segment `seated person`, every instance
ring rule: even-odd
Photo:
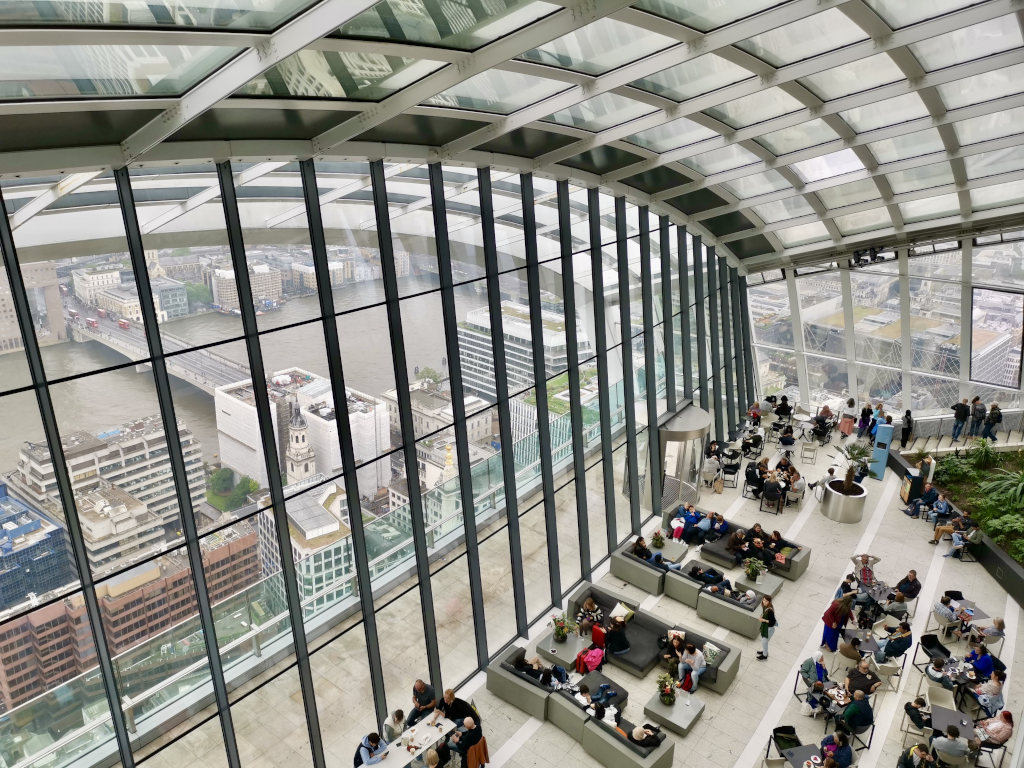
[[[697,523],[701,518],[701,513],[697,511],[693,504],[680,505],[675,514],[671,523],[672,531],[672,537],[677,540],[682,538],[690,527]]]
[[[950,514],[950,506],[944,495],[940,493],[935,503],[927,513],[928,520],[932,523],[936,523],[938,517],[944,517]]]
[[[677,672],[680,663],[686,647],[686,643],[681,636],[677,634],[673,634],[670,639],[668,645],[663,649],[662,656],[662,660],[666,666],[673,672]]]
[[[981,644],[973,644],[970,651],[964,659],[973,665],[976,673],[983,677],[987,678],[991,677],[994,669],[994,665],[993,658],[985,645]]]
[[[761,538],[756,538],[749,544],[747,557],[753,557],[759,559],[770,569],[775,566],[774,556],[771,551],[766,548]]]
[[[745,471],[745,480],[748,486],[750,487],[755,498],[760,498],[764,484],[764,479],[759,469],[759,465],[752,461],[749,462]]]
[[[626,623],[623,618],[618,617],[613,619],[605,635],[605,648],[607,652],[617,656],[630,652],[630,645],[626,633]]]
[[[437,702],[434,687],[417,678],[414,684],[412,699],[413,706],[412,710],[408,713],[406,720],[406,725],[411,728],[421,719],[426,716],[432,714]]]
[[[593,706],[595,704],[600,704],[607,707],[612,699],[619,694],[615,691],[611,690],[609,684],[602,684],[596,694],[591,694],[589,687],[585,683],[578,686],[578,692],[574,695],[574,699],[580,704],[586,708]]]
[[[778,530],[773,530],[769,538],[766,543],[766,547],[774,554],[780,554],[785,548],[792,548],[792,544],[787,541],[783,538]]]
[[[882,607],[885,613],[896,618],[902,618],[906,616],[908,612],[904,594],[898,589],[892,596]]]
[[[726,598],[732,600],[745,607],[749,607],[758,604],[759,600],[753,590],[742,591],[730,590],[726,593],[727,588],[721,585],[715,585],[707,588],[709,592],[716,593],[720,593]]]
[[[645,539],[641,536],[639,536],[634,543],[631,552],[634,556],[644,561],[651,562],[653,558],[653,554],[647,546]]]
[[[973,528],[977,527],[977,523],[970,516],[966,511],[954,517],[945,525],[938,525],[934,528],[932,543],[937,544],[942,537],[948,534],[951,536],[955,533],[968,534]]]
[[[795,445],[796,441],[794,434],[793,426],[786,426],[783,430],[779,440],[780,445],[784,448],[789,448]]]
[[[523,655],[519,655],[514,659],[513,664],[515,670],[539,681],[540,681],[547,669],[540,658],[536,656],[528,659]]]
[[[937,656],[932,658],[930,665],[925,668],[925,674],[931,680],[939,683],[948,690],[953,690],[955,686],[951,678],[945,673],[944,666],[944,660]]]
[[[907,575],[896,585],[896,590],[902,593],[906,600],[915,600],[920,593],[921,587],[921,582],[919,581],[915,570],[910,570]]]
[[[911,746],[909,749],[902,750],[897,764],[897,768],[918,768],[934,762],[934,758],[928,750],[928,745],[923,743]]]
[[[829,467],[825,474],[815,482],[810,483],[809,487],[813,490],[820,485],[824,485],[835,479],[835,467]]]
[[[585,710],[594,719],[613,724],[617,722],[620,717],[620,714],[616,707],[595,702]]]
[[[853,699],[843,712],[837,723],[837,729],[853,733],[873,724],[873,712],[864,690],[858,690],[853,693]]]
[[[396,709],[388,719],[384,723],[381,730],[386,741],[391,742],[401,735],[406,728],[406,724],[404,714],[401,709]],[[437,715],[435,709],[435,715],[434,719],[436,720]]]
[[[643,726],[636,726],[629,735],[628,737],[631,742],[642,747],[655,747],[659,745],[660,741],[657,736],[657,732],[648,723]]]
[[[442,700],[438,703],[433,717],[429,723],[434,724],[442,716],[456,723],[463,721],[467,717],[473,717],[479,724],[480,718],[476,711],[469,703],[455,695],[455,691],[450,688],[445,690]]]
[[[865,587],[873,585],[876,581],[873,569],[873,565],[880,561],[879,557],[866,554],[856,555],[850,558],[855,567],[854,574],[859,584]]]
[[[1005,672],[998,670],[993,670],[991,677],[987,682],[966,691],[977,701],[979,706],[988,716],[992,716],[1004,707],[1003,688],[1006,678]]]
[[[1005,636],[1005,623],[1004,619],[1000,617],[992,618],[992,625],[988,627],[979,627],[975,625],[968,625],[963,633],[958,630],[953,633],[959,637],[965,633],[969,633],[969,642],[976,644],[982,643],[986,637],[990,637],[997,638]]]
[[[884,638],[878,641],[879,649],[875,654],[876,661],[883,664],[887,659],[900,658],[913,644],[910,623],[903,621]]]
[[[779,403],[774,412],[779,418],[787,419],[793,414],[793,407],[789,404],[787,396],[783,395]]]
[[[681,564],[676,563],[665,560],[661,552],[658,552],[653,555],[652,565],[666,572],[670,570],[675,571],[679,571],[683,568]]]
[[[593,599],[594,598],[588,596],[585,600],[576,618],[576,623],[581,624],[585,621],[589,621],[593,624],[600,624],[603,619],[603,613],[601,609]]]
[[[768,538],[768,534],[763,528],[760,523],[755,523],[751,528],[747,529],[745,534],[747,542],[752,542],[755,538],[759,538],[763,541]]]
[[[454,732],[448,741],[451,749],[460,753],[465,756],[472,747],[479,743],[482,737],[482,732],[480,728],[476,723],[473,717],[466,717],[463,722],[463,727]]]
[[[725,579],[723,575],[714,568],[701,569],[699,565],[693,565],[687,574],[692,578],[702,582],[706,585],[721,585],[725,588],[731,589],[731,585],[728,579]]]
[[[716,440],[712,440],[705,451],[705,458],[713,456],[720,458],[723,456],[724,449]]]
[[[881,684],[881,680],[878,677],[870,668],[870,664],[866,658],[862,658],[855,669],[848,670],[847,675],[844,681],[844,686],[849,693],[854,694],[858,692],[863,692],[866,696],[874,693]]]
[[[980,720],[976,723],[975,730],[976,737],[981,741],[981,747],[994,748],[1006,744],[1012,736],[1013,730],[1013,718],[1010,710],[1003,710],[998,716]]]
[[[918,696],[914,700],[906,702],[904,706],[904,710],[908,718],[914,725],[917,728],[924,731],[931,730],[932,726],[931,714],[927,709],[927,701],[922,697]]]
[[[833,758],[840,768],[848,768],[852,765],[854,756],[853,751],[849,744],[849,738],[844,732],[838,730],[833,734],[827,735],[820,743],[822,754]]]
[[[943,735],[937,736],[932,742],[933,751],[939,752],[939,751],[952,757],[965,757],[969,752],[967,741],[960,737],[960,731],[958,727],[954,725],[949,725]]]
[[[929,508],[937,501],[939,493],[930,483],[925,483],[923,492],[921,497],[910,502],[902,511],[913,518],[919,518],[921,513],[924,509]]]
[[[800,474],[795,467],[793,467],[789,477],[790,487],[790,491],[794,493],[800,493],[805,490],[807,484],[805,479]]]
[[[361,740],[357,754],[360,758],[363,765],[372,765],[381,762],[387,758],[388,754],[388,743],[377,732],[371,732]]]
[[[784,487],[777,472],[772,472],[767,476],[763,489],[764,498],[773,502],[778,502],[782,497],[784,493]]]
[[[783,454],[779,459],[775,467],[775,471],[784,475],[786,474],[793,465],[791,460],[787,454]]]
[[[714,521],[714,512],[708,512],[697,521],[694,525],[689,527],[684,533],[683,540],[688,543],[703,544],[711,528]]]
[[[716,540],[727,533],[729,529],[729,525],[721,513],[715,513],[713,522],[711,527],[711,531],[706,538],[706,540],[711,541]]]
[[[703,481],[706,486],[711,486],[721,472],[722,466],[720,459],[717,456],[713,455],[705,458],[701,470],[701,476]]]
[[[821,417],[827,421],[831,420],[835,417],[829,406],[826,404],[824,404],[817,415]]]
[[[763,442],[763,435],[758,431],[748,431],[742,439],[740,449],[745,454],[754,449],[758,448]]]
[[[748,409],[747,413],[747,417],[751,424],[751,425],[756,426],[760,424],[761,416],[761,407],[759,402],[755,401]]]
[[[691,677],[692,686],[689,692],[692,695],[697,689],[700,677],[707,669],[705,658],[701,650],[697,649],[695,645],[691,643],[686,643],[678,668],[678,687],[682,688],[686,673],[689,672]]]
[[[726,550],[733,558],[733,562],[737,565],[748,556],[749,546],[743,529],[739,529],[730,536],[726,546]]]
[[[819,650],[813,652],[811,657],[802,662],[799,673],[803,682],[807,687],[808,696],[807,701],[813,707],[817,706],[820,698],[814,694],[820,693],[829,681],[827,670],[823,662],[823,653]]]
[[[825,438],[831,430],[831,426],[826,418],[822,414],[818,414],[810,420],[813,422],[812,433],[816,438]]]
[[[843,657],[851,660],[858,664],[864,657],[862,652],[860,651],[861,641],[858,637],[854,637],[849,640],[840,640],[838,648],[838,653]]]

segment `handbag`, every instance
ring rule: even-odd
[[[722,494],[724,491],[724,481],[722,477],[719,477],[714,481],[713,488],[714,493],[718,494]]]
[[[786,563],[786,557],[783,553],[779,552],[774,555],[774,558],[777,563],[784,564]]]

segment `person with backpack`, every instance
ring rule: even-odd
[[[372,732],[363,738],[354,756],[354,767],[366,765],[373,765],[381,762],[388,757],[388,743],[376,732]]]
[[[971,402],[971,423],[969,436],[974,437],[980,436],[979,435],[986,417],[986,409],[984,404],[981,400],[980,396],[975,396]]]
[[[993,442],[998,442],[995,433],[1002,420],[1002,416],[1001,411],[997,403],[993,403],[987,415],[984,420],[984,428],[980,437],[989,439]]]

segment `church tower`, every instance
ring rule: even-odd
[[[288,484],[292,484],[306,479],[316,474],[316,454],[308,440],[308,425],[297,404],[293,406],[289,426],[288,447],[286,453],[286,472]]]

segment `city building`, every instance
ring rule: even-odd
[[[274,407],[272,418],[282,470],[287,472],[288,434],[287,427],[291,420],[293,403],[297,405],[306,424],[306,434],[310,448],[315,456],[316,472],[329,476],[337,475],[342,469],[339,435],[330,380],[298,368],[290,368],[274,373],[267,381],[268,394]],[[251,476],[262,487],[266,487],[267,477],[252,382],[244,381],[216,388],[215,396],[220,461],[238,474]],[[366,462],[358,471],[360,494],[372,497],[378,488],[386,487],[391,478],[388,462],[372,461],[391,445],[387,408],[383,400],[350,389],[346,392],[351,432],[350,437],[357,462]]]
[[[112,313],[116,317],[130,320],[136,323],[142,322],[142,312],[137,287],[133,284],[119,284],[112,287],[107,287],[97,290],[95,294],[95,302],[98,307]],[[161,313],[160,305],[156,301],[155,306],[159,317]],[[154,292],[154,301],[159,298]]]
[[[89,305],[98,305],[97,296],[100,291],[110,288],[119,288],[121,284],[121,265],[103,265],[88,268],[76,269],[71,272],[73,290],[76,297],[83,303]]]
[[[420,380],[410,384],[410,396],[414,430],[417,435],[430,435],[446,428],[450,428],[454,421],[450,392],[441,390],[430,380]],[[464,399],[465,411],[468,415],[467,421],[469,440],[476,443],[488,441],[494,432],[493,413],[488,402],[476,396],[466,395]],[[401,434],[400,419],[396,391],[392,389],[382,393],[380,398],[386,402],[391,432]]]
[[[75,503],[90,565],[94,574],[99,575],[121,569],[146,556],[163,548],[164,534],[160,518],[149,511],[147,506],[120,488],[101,479],[93,490],[77,492],[75,496]]]
[[[189,314],[189,304],[188,295],[185,285],[177,280],[165,277],[155,277],[150,279],[155,305],[158,310],[158,318],[159,322],[183,317]]]
[[[61,300],[59,281],[53,262],[39,262],[20,265],[23,279],[29,296],[33,327],[40,344],[58,343],[66,340],[67,332]],[[7,279],[3,276],[0,280],[0,352],[23,349],[23,341]]]
[[[291,263],[291,281],[293,290],[300,293],[313,292],[317,290],[317,282],[315,270],[312,264],[300,263]],[[331,287],[335,288],[342,285],[346,282],[346,274],[351,280],[351,263],[344,261],[328,260]]]
[[[173,478],[171,474],[163,425],[159,416],[146,416],[95,435],[80,430],[62,435],[62,446],[75,492],[90,492],[104,480],[119,488],[145,506],[148,513],[155,516],[169,534],[180,530],[179,511]],[[6,477],[12,492],[48,513],[63,524],[65,519],[49,450],[45,443],[26,442],[21,446],[17,467]],[[185,460],[190,498],[196,508],[205,501],[205,483],[201,444],[179,419],[179,439]]]
[[[286,474],[288,483],[299,483],[317,474],[316,453],[311,443],[307,440],[308,424],[299,406],[294,405],[288,425],[287,447],[285,452]]]
[[[38,510],[10,495],[7,486],[0,482],[0,613],[16,604],[28,600],[30,595],[39,595],[66,587],[76,580],[69,542],[65,528]]]
[[[265,264],[256,262],[248,265],[249,280],[254,304],[260,305],[265,302],[275,302],[281,299],[283,294],[282,275],[280,271]],[[227,310],[232,310],[240,307],[234,272],[232,268],[216,267],[208,271],[208,284],[213,296],[214,303]]]

